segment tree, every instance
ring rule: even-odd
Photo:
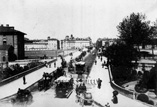
[[[157,19],[154,23],[155,24],[151,27],[152,35],[151,40],[152,38],[152,40],[150,44],[152,45],[152,55],[154,59],[154,45],[156,44],[157,36]]]
[[[102,40],[99,38],[96,42],[96,48],[98,49],[102,47]]]
[[[14,52],[14,47],[12,46],[10,46],[8,50],[8,59],[9,61],[13,61],[17,60],[17,57],[15,53]]]
[[[118,30],[120,35],[119,38],[123,40],[127,45],[133,46],[137,46],[139,50],[139,46],[142,45],[144,47],[147,42],[148,44],[148,42],[150,39],[152,35],[151,28],[149,25],[150,22],[149,21],[145,21],[146,17],[147,16],[137,13],[138,14],[133,13],[129,16],[128,16],[125,18],[123,20],[117,27]]]
[[[135,65],[131,63],[133,62],[131,61],[135,61],[138,60],[139,56],[137,55],[139,55],[138,51],[134,48],[127,45],[121,42],[117,42],[117,44],[112,44],[111,46],[107,47],[105,53],[104,53],[107,58],[109,58],[110,62],[113,66],[125,66],[129,68],[133,67]]]

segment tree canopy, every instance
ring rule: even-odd
[[[135,14],[136,13],[132,13],[131,15],[126,17],[126,19],[125,17],[121,23],[120,21],[120,23],[117,27],[118,30],[120,35],[119,38],[127,44],[128,45],[133,46],[137,45],[135,46],[143,45],[143,46],[149,41],[152,36],[152,31],[151,26],[149,26],[150,21],[149,23],[149,21],[145,21],[146,17],[146,16],[139,13]]]
[[[120,66],[133,67],[134,65],[133,66],[132,61],[136,61],[139,57],[137,56],[139,55],[138,51],[134,48],[126,45],[127,44],[121,43],[116,43],[118,44],[114,44],[106,48],[105,55],[107,57],[110,59],[112,65],[116,66]]]

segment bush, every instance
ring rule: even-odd
[[[148,103],[149,99],[147,95],[143,94],[139,94],[137,98],[137,100],[141,100],[140,101]]]
[[[154,103],[151,99],[150,101],[149,99],[148,104],[154,105]]]
[[[112,70],[111,70],[114,81],[118,83],[119,84],[121,82],[126,81],[130,81],[131,74],[131,70],[133,69],[129,68],[125,67],[127,66],[121,66],[117,67],[112,67]]]
[[[3,74],[3,78],[1,79],[5,79],[20,73],[27,70],[37,66],[41,64],[43,64],[43,62],[32,62],[28,63],[25,67],[24,65],[24,68],[19,65],[20,64],[11,65],[11,66],[4,69]]]

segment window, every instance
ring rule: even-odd
[[[3,61],[6,61],[6,59],[4,55],[2,58]]]
[[[3,45],[6,45],[6,41],[3,41]]]
[[[7,44],[6,35],[4,35],[3,38],[3,45],[6,45]]]

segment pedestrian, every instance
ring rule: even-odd
[[[56,69],[56,62],[54,62],[54,66]]]
[[[102,63],[102,68],[104,68],[104,63]]]
[[[110,107],[109,103],[108,103],[104,106],[106,107]]]
[[[90,71],[90,67],[88,65],[87,67],[87,73],[91,72]]]
[[[102,60],[102,55],[101,57],[101,62]]]
[[[104,59],[104,63],[106,66],[106,61]]]
[[[118,99],[116,95],[114,95],[112,101],[115,105],[116,104],[118,103]]]
[[[118,103],[118,97],[117,99],[118,91],[113,91],[113,97],[112,101],[115,105],[116,104]]]
[[[47,61],[45,61],[45,65],[47,68]]]
[[[49,63],[49,68],[51,68],[51,63]]]
[[[66,71],[63,71],[63,74],[66,78],[67,74],[66,76]]]
[[[97,60],[95,60],[95,66],[97,64]]]
[[[25,86],[26,83],[26,79],[24,75],[23,77],[23,83]]]
[[[98,83],[98,87],[100,90],[101,86],[101,83],[102,81],[99,77],[97,83]]]
[[[98,55],[98,59],[100,59],[100,55]]]

